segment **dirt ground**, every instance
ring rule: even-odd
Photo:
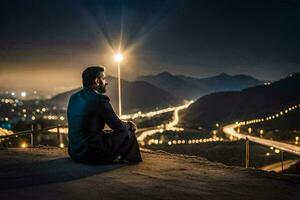
[[[203,158],[191,156],[186,156],[158,151],[143,150],[143,162],[138,164],[120,164],[100,166],[91,166],[74,163],[69,159],[65,149],[53,148],[30,148],[26,149],[9,149],[0,151],[0,199],[74,199],[179,199],[244,199],[281,199],[285,200],[290,199],[300,199],[300,178],[250,169],[246,169],[238,167],[231,167],[215,162],[211,162]]]

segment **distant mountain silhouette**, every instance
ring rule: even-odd
[[[194,99],[210,93],[221,91],[234,91],[241,90],[245,88],[262,84],[262,82],[250,76],[243,75],[239,75],[231,76],[227,74],[223,73],[219,75],[211,77],[205,78],[197,78],[181,75],[173,75],[168,72],[163,72],[156,75],[140,76],[137,80],[145,81],[163,89],[169,91],[169,92],[182,98],[190,99]]]
[[[179,77],[173,75],[167,72],[165,72],[155,75],[144,76],[138,77],[138,79],[136,80],[144,81],[170,92],[171,93],[182,98],[188,99],[195,98],[203,94],[209,92],[204,89],[200,87],[199,87],[193,83],[185,80]]]
[[[131,82],[132,81],[121,80],[122,98],[122,110],[125,112],[132,112],[141,110],[145,111],[155,109],[156,107],[161,108],[173,105],[181,104],[181,99],[172,95],[168,92],[154,86],[146,82],[139,81],[135,81]],[[106,96],[107,95],[110,97],[111,103],[115,109],[116,112],[118,112],[117,107],[118,109],[118,91],[117,78],[109,76],[107,78],[108,83]],[[50,99],[49,102],[60,107],[66,107],[69,99],[71,95],[82,88],[78,88],[76,89],[59,94]]]
[[[186,125],[199,125],[205,127],[211,127],[215,125],[215,123],[225,123],[235,121],[244,120],[255,117],[264,116],[277,112],[289,106],[300,102],[300,73],[298,73],[275,82],[270,85],[262,85],[245,89],[241,91],[221,92],[211,94],[200,98],[184,112],[182,112],[181,118]]]

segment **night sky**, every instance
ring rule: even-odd
[[[116,75],[116,65],[113,60],[113,52],[118,50],[120,46],[125,55],[125,59],[122,65],[122,77],[131,81],[138,75],[158,73],[164,71],[168,71],[175,74],[184,74],[199,77],[205,77],[214,75],[224,72],[231,74],[248,74],[263,80],[275,80],[300,70],[300,1],[294,0],[275,0],[271,1],[257,0],[250,1],[232,0],[175,0],[163,1],[151,0],[147,1],[135,0],[89,0],[85,1],[73,0],[2,0],[0,6],[0,88],[34,88],[38,89],[61,88],[69,89],[80,85],[80,77],[82,69],[86,66],[94,64],[101,64],[106,66],[108,74]]]

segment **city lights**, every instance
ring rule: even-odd
[[[277,113],[275,113],[272,115],[261,118],[252,119],[240,122],[239,121],[238,125],[236,121],[236,125],[242,126],[243,125],[247,125],[256,123],[260,123],[266,121],[272,120],[280,117],[284,117],[285,115],[286,114],[293,110],[298,109],[300,108],[300,104],[296,104],[287,108],[282,111],[280,111]]]
[[[249,127],[248,129],[248,133],[251,134],[252,132],[252,128]]]
[[[22,93],[21,91],[21,97],[26,97],[27,95],[27,93],[23,91]]]
[[[261,137],[263,136],[264,132],[264,130],[262,128],[259,132]]]
[[[203,143],[220,142],[224,140],[225,139],[218,137],[214,137],[212,138],[201,138],[187,139],[189,140],[185,139],[179,140],[181,139],[173,140],[165,140],[167,141],[155,139],[150,139],[147,143],[147,145],[157,145],[166,144],[170,146],[171,145],[183,145],[198,144]]]
[[[27,148],[28,147],[27,143],[23,142],[21,145],[22,148]]]

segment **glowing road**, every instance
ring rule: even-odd
[[[163,127],[167,128],[165,129],[167,130],[178,129],[182,130],[179,128],[175,128],[175,127],[179,122],[179,118],[178,113],[179,111],[187,108],[193,101],[188,102],[188,103],[181,106],[175,107],[173,117],[173,121],[172,121],[164,126],[165,125],[161,125],[156,128],[150,128],[150,129],[143,132],[138,136],[137,140],[143,144],[144,141],[146,137],[153,135],[159,132],[161,132],[160,133],[164,131]]]
[[[0,136],[4,136],[11,135],[14,133],[12,131],[2,128],[0,128]]]
[[[153,111],[146,113],[139,112],[131,114],[126,115],[122,115],[121,118],[122,120],[131,119],[147,117],[149,117],[149,118],[154,116],[157,115],[173,111],[177,108],[175,107],[170,107],[156,111]]]
[[[280,162],[278,162],[268,165],[265,166],[260,168],[261,170],[268,171],[281,172],[282,170],[286,170],[290,168],[293,165],[299,162],[298,158],[297,160],[287,160],[282,163]]]
[[[267,146],[273,147],[281,150],[285,152],[288,152],[292,154],[300,156],[300,147],[282,142],[270,140],[253,136],[251,135],[239,133],[235,130],[241,124],[233,123],[235,124],[230,124],[226,126],[223,127],[223,132],[228,135],[230,135],[236,138],[240,139],[244,139],[244,140],[248,139],[248,140],[262,145]]]

